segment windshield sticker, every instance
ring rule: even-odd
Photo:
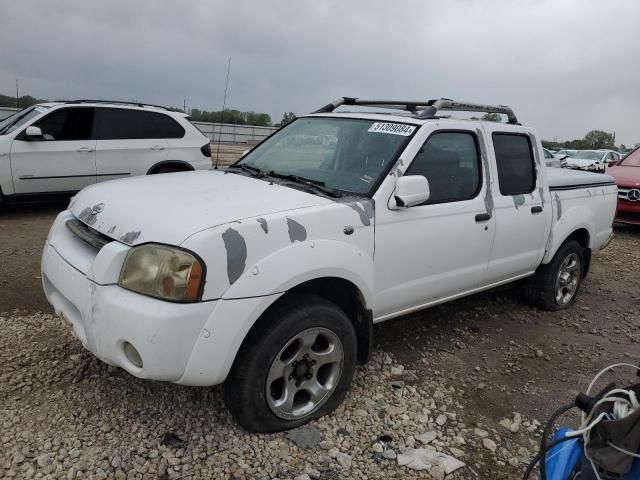
[[[383,133],[396,135],[407,136],[411,135],[414,131],[416,127],[414,126],[402,124],[393,123],[375,122],[368,130],[368,132],[377,133]]]

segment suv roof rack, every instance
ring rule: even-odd
[[[169,108],[164,106],[151,104],[147,103],[130,101],[108,100],[89,99],[79,99],[73,100],[63,101],[63,103],[70,104],[93,103],[102,104],[108,104],[127,105],[141,107],[150,107],[162,109],[169,111]]]
[[[434,118],[439,110],[496,113],[503,114],[508,117],[508,123],[520,125],[513,111],[510,107],[502,105],[493,105],[477,104],[466,102],[460,102],[444,98],[421,101],[379,100],[367,100],[351,97],[342,97],[311,113],[328,113],[343,105],[349,105],[368,106],[408,111],[414,114],[417,118],[421,119]]]

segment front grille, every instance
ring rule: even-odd
[[[66,223],[67,228],[79,239],[99,251],[103,247],[114,240],[104,235],[89,227],[77,219],[69,219]]]

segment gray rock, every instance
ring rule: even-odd
[[[346,470],[350,469],[352,464],[352,457],[345,453],[341,452],[336,455],[336,460],[341,467]]]
[[[309,425],[306,425],[287,432],[286,437],[295,443],[299,448],[313,448],[318,446],[322,440],[322,434],[320,430],[313,426]]]

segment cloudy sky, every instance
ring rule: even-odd
[[[0,0],[0,93],[14,95],[16,77],[22,92],[42,98],[92,98],[129,99],[178,106],[186,99],[187,106],[213,110],[221,109],[227,58],[233,57],[227,106],[235,109],[265,111],[277,122],[286,110],[303,114],[343,95],[411,99],[443,97],[476,102],[512,105],[521,121],[538,129],[547,140],[582,137],[590,128],[616,132],[618,142],[633,144],[640,141],[640,2],[633,0],[480,0],[354,0],[190,1],[112,0],[105,2],[86,0]]]

